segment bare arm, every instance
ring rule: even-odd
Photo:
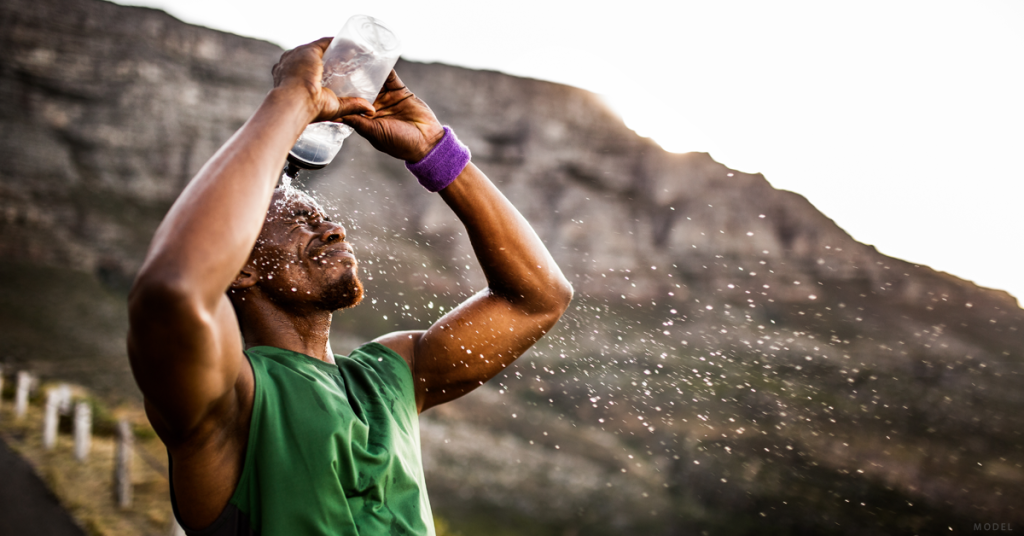
[[[363,99],[340,99],[319,85],[322,68],[320,59],[330,40],[325,39],[286,53],[274,69],[275,87],[245,125],[212,157],[180,195],[157,230],[129,298],[130,325],[127,348],[135,377],[145,396],[149,415],[169,447],[189,439],[215,421],[231,417],[251,401],[240,403],[234,395],[237,386],[251,385],[251,372],[244,364],[239,326],[225,292],[237,279],[246,277],[243,268],[259,234],[288,150],[309,121],[372,110]]]
[[[377,339],[405,357],[412,367],[418,405],[421,411],[463,395],[497,374],[529,348],[555,324],[567,307],[572,296],[571,287],[545,247],[527,221],[479,169],[471,163],[440,195],[466,227],[473,248],[488,283],[488,288],[478,293],[442,318],[425,331],[393,333]],[[345,117],[345,122],[352,125],[377,148],[394,156],[413,161],[420,160],[441,137],[441,126],[425,104],[408,91],[393,72],[376,104],[377,112],[373,119]]]

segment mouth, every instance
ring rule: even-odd
[[[357,264],[358,262],[351,247],[347,244],[336,247],[324,247],[314,252],[311,256],[312,260],[321,264],[327,264],[330,259],[342,259],[341,263],[350,264]]]

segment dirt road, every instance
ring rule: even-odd
[[[0,518],[0,535],[19,536],[85,536],[83,530],[76,525],[72,518],[59,504],[56,498],[23,459],[10,449],[0,437]]]

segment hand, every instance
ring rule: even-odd
[[[368,115],[346,115],[340,119],[345,124],[350,126],[363,137],[369,141],[374,148],[396,158],[412,162],[419,162],[441,140],[444,134],[443,128],[427,104],[413,94],[401,81],[393,69],[374,103],[375,112]]]
[[[333,39],[327,37],[296,48],[284,53],[279,61],[272,69],[275,89],[286,91],[293,90],[307,97],[311,115],[310,122],[334,120],[342,116],[353,114],[368,114],[372,116],[374,109],[365,99],[352,97],[340,98],[331,90],[322,86],[323,69],[322,56]]]

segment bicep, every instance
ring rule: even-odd
[[[416,387],[417,402],[422,410],[456,398],[474,389],[499,373],[528,349],[556,323],[561,314],[539,313],[530,311],[494,294],[489,290],[483,290],[440,319],[420,336],[414,347],[413,375]]]
[[[134,376],[147,401],[147,409],[159,417],[163,434],[183,439],[210,415],[213,409],[233,392],[243,368],[244,356],[240,332],[233,308],[227,296],[221,296],[211,307],[201,307],[184,300],[154,298],[134,300],[130,308],[130,328],[128,338],[128,352]]]

